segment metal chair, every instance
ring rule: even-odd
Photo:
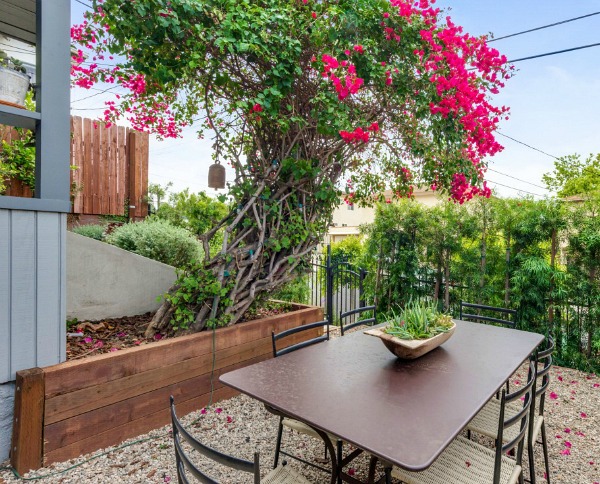
[[[460,307],[460,314],[459,319],[467,321],[488,323],[489,322],[499,324],[506,327],[516,328],[517,324],[517,311],[512,309],[469,303],[461,300]],[[508,317],[512,316],[512,320],[486,315],[490,313],[500,313],[500,315],[508,315]],[[477,310],[477,314],[473,313],[473,310]],[[485,314],[480,314],[482,310]]]
[[[528,423],[535,391],[535,364],[530,361],[530,372],[527,384],[509,395],[503,388],[501,396],[497,425],[496,449],[490,449],[461,436],[457,437],[427,470],[419,472],[413,472],[394,467],[391,475],[409,484],[512,484],[523,481],[522,468],[522,459],[524,444],[524,438],[528,428]],[[519,401],[523,397],[525,398],[516,415],[506,411],[509,404]],[[514,437],[508,437],[509,441],[505,443],[505,435],[511,435],[513,426],[517,425]],[[507,454],[516,448],[516,460],[510,458]]]
[[[534,447],[541,433],[545,468],[547,482],[550,483],[550,475],[547,440],[544,415],[545,394],[548,388],[550,377],[549,373],[552,365],[552,356],[555,346],[553,338],[549,336],[546,339],[546,346],[544,350],[537,353],[535,360],[536,381],[535,404],[531,408],[530,422],[527,437],[527,450],[530,473],[530,483],[535,484]],[[492,398],[467,426],[468,430],[496,439],[498,431],[496,424],[500,408],[499,401]],[[519,410],[518,405],[508,405],[505,413],[514,415]],[[512,436],[512,432],[504,435],[505,441]]]
[[[373,305],[358,308],[344,312],[340,312],[340,328],[342,337],[346,331],[361,325],[366,325],[371,326],[376,324],[376,307]],[[362,315],[367,312],[371,312],[373,316],[361,319]],[[346,324],[347,320],[353,321]]]
[[[274,468],[277,468],[280,454],[297,460],[323,471],[337,475],[337,470],[336,447],[339,454],[341,447],[341,441],[335,436],[319,432],[308,425],[302,422],[289,417],[270,407],[265,404],[266,409],[279,417],[279,421],[274,463]],[[330,333],[328,320],[325,320],[308,324],[289,329],[276,334],[272,331],[272,339],[273,357],[275,358],[309,346],[329,340]],[[332,457],[332,470],[328,469],[303,459],[287,452],[281,449],[284,426],[303,434],[316,438],[322,439],[325,443],[325,459],[329,451]],[[278,349],[277,342],[293,335],[318,328],[322,328],[324,326],[327,328],[325,334],[318,336]]]
[[[303,476],[293,469],[286,466],[280,466],[272,470],[261,480],[259,462],[259,452],[254,452],[254,461],[249,461],[222,453],[205,445],[191,435],[181,424],[176,415],[173,395],[170,397],[170,403],[172,422],[172,429],[175,451],[178,480],[179,484],[189,484],[188,473],[201,483],[218,484],[216,480],[208,476],[192,463],[182,446],[183,441],[194,450],[214,461],[227,467],[252,474],[254,484],[311,484]]]

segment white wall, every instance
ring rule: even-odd
[[[90,238],[67,232],[67,319],[89,320],[136,315],[155,310],[161,305],[156,299],[170,288],[176,279],[176,273],[173,267],[138,255]]]

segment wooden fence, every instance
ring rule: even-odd
[[[82,215],[124,215],[129,213],[130,218],[142,218],[147,216],[147,207],[149,140],[148,135],[129,128],[114,125],[107,129],[104,123],[72,115],[71,120],[71,187],[73,203],[72,213]],[[6,196],[32,197],[31,190],[18,180],[11,180]],[[3,129],[0,137],[8,142],[18,135],[15,130]]]
[[[211,379],[214,385],[213,402],[234,396],[238,393],[219,382],[219,375],[272,357],[271,331],[277,332],[324,319],[322,308],[298,305],[296,311],[219,329],[215,333],[214,377],[210,378],[213,365],[213,334],[208,331],[75,361],[17,372],[11,463],[20,474],[56,462],[64,461],[101,448],[111,446],[169,423],[169,394],[175,397],[180,415],[199,409],[211,402]],[[285,338],[284,344],[289,345],[322,334],[322,327]]]

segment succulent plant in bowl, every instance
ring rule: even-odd
[[[454,326],[451,315],[437,311],[436,303],[425,301],[410,301],[398,314],[394,313],[385,328],[384,332],[394,337],[406,340],[419,340],[431,338],[439,334],[449,332]]]

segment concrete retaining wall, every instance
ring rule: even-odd
[[[11,444],[12,426],[15,386],[13,382],[0,384],[0,464],[8,458]]]
[[[93,239],[68,232],[67,237],[67,319],[89,320],[136,315],[156,310],[160,303],[156,301],[157,296],[165,293],[172,285],[176,278],[175,268],[171,266],[152,260]]]

